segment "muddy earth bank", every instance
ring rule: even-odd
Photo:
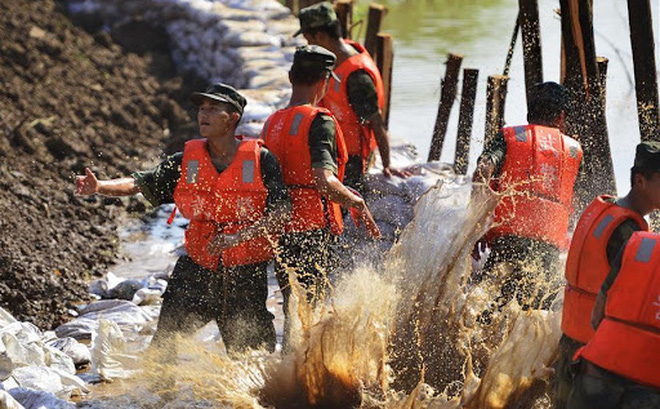
[[[88,297],[86,280],[100,275],[119,258],[117,228],[126,217],[142,217],[149,208],[141,199],[81,198],[73,195],[73,175],[82,173],[88,165],[102,178],[116,177],[149,167],[158,162],[164,153],[179,150],[183,141],[195,134],[188,97],[191,90],[203,87],[203,82],[189,75],[177,75],[169,56],[167,35],[147,26],[130,26],[130,32],[115,30],[112,35],[102,30],[100,22],[89,17],[74,22],[65,14],[66,4],[51,0],[1,0],[0,5],[0,304],[21,321],[29,321],[46,330],[67,321],[67,310]]]

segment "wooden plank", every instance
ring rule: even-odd
[[[386,125],[389,125],[389,120],[391,97],[393,60],[394,56],[393,45],[393,37],[386,33],[379,33],[378,36],[377,58],[376,62],[383,81],[385,94],[385,103],[382,114]]]
[[[658,86],[654,47],[654,38],[650,0],[628,0],[628,10],[631,44],[633,56],[639,130],[642,141],[656,139],[656,134],[658,127]]]
[[[474,110],[476,95],[479,70],[467,68],[463,70],[463,77],[458,127],[456,146],[455,152],[454,167],[456,174],[465,175],[467,171],[469,163],[469,157],[472,127]]]
[[[434,128],[431,145],[428,158],[428,162],[440,159],[448,122],[452,106],[456,97],[456,93],[459,71],[463,56],[449,53],[447,59],[445,76],[442,81],[440,103],[438,108],[438,112]]]
[[[504,124],[504,111],[509,76],[494,75],[496,76],[489,76],[487,80],[486,120],[485,125],[484,145],[490,142],[501,129]]]
[[[577,138],[583,148],[583,167],[575,186],[576,196],[574,203],[575,214],[579,215],[581,211],[597,194],[616,194],[616,189],[605,114],[603,81],[596,58],[593,25],[593,12],[590,0],[560,0],[563,54],[563,82],[569,94],[569,105],[566,110],[565,127],[564,132]]]
[[[341,27],[342,33],[342,37],[347,39],[351,38],[350,28],[352,27],[353,23],[353,0],[339,0],[335,5],[335,10]]]
[[[543,82],[542,54],[540,36],[540,27],[538,7],[538,0],[519,0],[519,24],[522,30],[522,38],[525,80],[525,86],[528,106],[531,98],[531,93],[535,84]]]
[[[368,15],[367,29],[364,44],[366,49],[375,60],[376,57],[377,39],[377,35],[381,30],[382,22],[387,12],[387,8],[381,4],[370,4]]]

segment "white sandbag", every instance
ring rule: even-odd
[[[154,305],[160,303],[162,298],[163,291],[158,289],[142,288],[136,292],[132,300],[133,303],[137,305]]]
[[[17,322],[17,320],[8,312],[3,308],[0,307],[0,328],[2,328],[9,324]]]
[[[78,366],[86,364],[91,362],[91,353],[89,349],[86,345],[80,343],[70,336],[65,338],[59,338],[49,342],[48,345],[66,354],[73,361],[74,365]]]
[[[102,380],[110,381],[117,378],[126,378],[131,376],[133,371],[129,369],[124,369],[126,365],[133,366],[136,362],[138,358],[125,354],[125,339],[118,325],[112,321],[101,319],[99,322],[98,331],[93,334],[92,339],[92,370],[99,374]]]
[[[63,391],[64,387],[60,376],[56,371],[44,366],[25,366],[21,367],[15,368],[12,374],[12,377],[20,387],[33,389],[48,392],[55,394]]]
[[[390,195],[368,202],[368,205],[375,220],[385,222],[401,229],[407,225],[413,217],[413,207],[405,198],[395,195]]]
[[[72,359],[67,355],[63,352],[51,346],[42,343],[42,347],[44,352],[44,362],[46,366],[57,369],[65,373],[72,374],[72,375],[76,373],[75,365]]]
[[[25,409],[25,407],[18,402],[13,398],[9,392],[0,389],[0,409]]]
[[[22,387],[20,388],[15,388],[10,390],[9,393],[15,401],[20,402],[19,408],[30,409],[76,409],[75,405],[60,399],[48,392],[29,389]]]
[[[365,175],[365,182],[368,187],[368,191],[375,196],[384,196],[395,195],[405,197],[406,193],[405,180],[397,177],[387,178],[381,173],[377,173],[375,174],[369,174]]]
[[[10,333],[5,333],[0,336],[0,339],[4,345],[7,355],[11,360],[14,366],[31,366],[29,365],[41,366],[45,366],[45,356],[46,354],[41,345],[38,344],[37,341],[23,342],[15,335]]]
[[[112,321],[119,325],[127,327],[128,331],[138,332],[150,321],[157,317],[148,310],[140,307],[129,301],[121,300],[102,300],[91,303],[81,311],[81,316],[56,328],[56,333],[59,338],[71,337],[78,340],[85,339],[90,339],[97,330],[99,320],[103,319]]]
[[[81,318],[79,317],[74,320],[58,326],[55,331],[58,337],[63,338],[70,337],[77,340],[90,339],[92,334],[96,329],[98,325],[97,321],[93,319]]]

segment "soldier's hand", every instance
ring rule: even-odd
[[[208,247],[208,251],[213,254],[218,253],[235,246],[240,243],[239,238],[237,234],[219,234],[214,237],[209,243]]]
[[[412,173],[408,171],[396,169],[396,168],[387,167],[383,169],[383,173],[387,178],[391,178],[392,176],[396,176],[402,178],[406,178],[412,175]]]
[[[357,214],[362,223],[363,223],[370,238],[377,239],[381,238],[381,234],[378,226],[374,220],[372,215],[365,202],[363,200],[360,205],[353,208]]]
[[[85,168],[85,176],[76,176],[76,187],[75,194],[79,195],[86,196],[92,195],[98,192],[99,188],[99,182],[95,175],[89,168]]]

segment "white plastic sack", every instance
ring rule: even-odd
[[[116,378],[126,378],[131,376],[133,371],[129,369],[125,369],[125,366],[133,366],[136,362],[138,358],[126,354],[125,349],[125,339],[118,325],[112,321],[101,319],[98,324],[98,332],[93,333],[92,342],[92,369],[100,375],[103,380],[110,381]]]
[[[25,407],[23,406],[14,399],[7,391],[1,390],[0,391],[0,409],[25,409]]]
[[[14,400],[21,403],[17,408],[32,409],[74,409],[77,407],[70,403],[60,399],[53,395],[47,392],[29,389],[27,388],[15,388],[9,391]]]
[[[59,338],[49,342],[48,345],[62,352],[71,358],[75,366],[83,365],[91,362],[91,353],[86,345],[80,343],[73,338],[69,337],[64,338]]]

